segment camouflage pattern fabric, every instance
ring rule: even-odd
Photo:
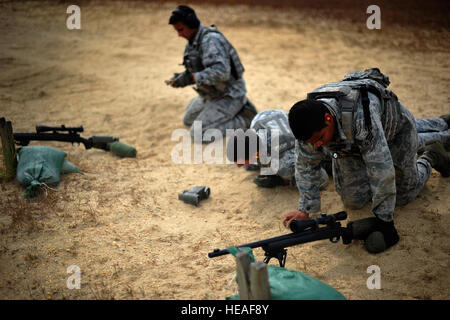
[[[283,179],[290,180],[290,186],[296,187],[295,172],[295,160],[296,156],[295,149],[295,138],[290,128],[287,114],[282,110],[266,110],[256,115],[252,121],[250,128],[254,129],[260,137],[266,139],[267,150],[271,150],[271,130],[278,130],[279,134],[279,145],[274,148],[274,152],[278,152],[279,156],[279,168],[276,174],[283,178]],[[320,177],[320,189],[323,189],[327,187],[329,181],[329,177],[325,170],[322,167]],[[261,134],[261,130],[266,130],[266,135]]]
[[[273,130],[277,130],[279,135],[279,142],[278,146],[274,146],[273,152],[278,153],[279,161],[279,170],[275,173],[285,179],[289,179],[295,187],[295,180],[294,176],[295,170],[295,152],[292,150],[295,143],[295,138],[289,126],[288,117],[286,113],[282,110],[266,110],[256,115],[252,121],[250,128],[255,130],[260,137],[262,142],[266,144],[267,150],[271,151],[271,139]]]
[[[290,128],[289,124],[288,115],[282,110],[267,110],[257,114],[253,119],[251,123],[250,128],[254,129],[258,134],[258,130],[265,129],[267,133],[266,140],[260,132],[260,137],[267,141],[266,142],[268,151],[271,149],[271,134],[272,130],[278,130],[279,134],[279,143],[275,150],[279,152],[281,158],[281,155],[284,151],[292,149],[295,145],[295,138]]]
[[[187,108],[183,121],[187,125],[191,125],[194,120],[202,121],[203,131],[212,128],[218,129],[225,135],[225,129],[231,129],[248,128],[242,116],[238,114],[247,102],[245,81],[241,76],[244,71],[243,67],[234,48],[222,34],[216,30],[200,25],[199,29],[193,40],[188,42],[185,49],[183,63],[186,68],[185,73],[193,73],[194,81],[186,81],[183,85],[195,84],[194,88],[200,96],[191,100]]]
[[[313,144],[302,142],[296,142],[297,159],[296,164],[296,177],[298,188],[300,192],[299,210],[309,213],[321,211],[321,202],[319,189],[320,175],[320,162],[329,152],[333,157],[333,177],[335,186],[345,206],[351,208],[362,208],[370,199],[372,203],[372,211],[376,216],[385,221],[393,221],[395,205],[404,205],[413,200],[424,186],[431,173],[431,166],[429,162],[423,159],[417,160],[418,137],[415,119],[409,111],[399,102],[395,100],[385,104],[385,110],[381,110],[380,101],[376,96],[369,92],[371,122],[372,128],[370,133],[365,126],[363,108],[359,99],[353,120],[353,126],[355,142],[351,151],[344,150],[345,137],[341,124],[337,121],[335,139],[326,146],[317,149]],[[335,99],[320,99],[326,103],[330,111],[336,119],[340,119],[340,109]]]
[[[297,187],[295,172],[296,156],[295,147],[287,150],[280,155],[279,164],[279,169],[277,174],[284,179],[290,180],[290,186]],[[323,190],[327,188],[329,183],[329,176],[325,169],[321,166],[320,170],[319,183],[319,190]]]
[[[194,126],[192,126],[194,121],[201,121],[202,127],[202,135],[209,129],[219,129],[224,137],[227,129],[242,129],[245,131],[248,127],[246,121],[242,115],[230,113],[230,111],[236,109],[236,107],[241,108],[245,103],[246,98],[236,99],[227,96],[219,99],[208,100],[199,96],[192,99],[188,105],[183,119],[183,123],[188,126],[191,126],[190,131],[190,135],[194,138]]]
[[[416,124],[418,135],[418,142],[419,148],[423,147],[431,141],[435,140],[443,143],[444,145],[446,140],[450,139],[450,130],[445,120],[441,118],[432,118],[428,119],[416,119]]]

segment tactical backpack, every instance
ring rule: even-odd
[[[368,92],[374,94],[379,98],[383,115],[383,129],[390,125],[388,119],[397,108],[392,108],[392,104],[397,103],[398,99],[396,95],[387,88],[390,83],[389,78],[383,74],[378,68],[372,68],[361,71],[354,71],[347,74],[342,81],[330,83],[322,86],[307,94],[307,99],[312,99],[316,100],[332,98],[336,100],[338,106],[341,111],[341,122],[342,128],[346,137],[345,142],[346,146],[345,149],[350,150],[354,140],[352,129],[353,119],[360,96],[364,114],[364,122],[366,127],[369,132],[371,131],[371,119],[369,107],[370,102],[368,96]]]

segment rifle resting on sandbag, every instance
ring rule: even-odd
[[[80,144],[81,142],[85,147],[85,149],[89,149],[93,148],[106,150],[107,151],[111,151],[116,154],[123,157],[136,157],[136,149],[119,142],[119,138],[110,136],[93,136],[88,139],[81,137],[79,133],[84,131],[83,126],[73,127],[67,127],[63,125],[56,127],[41,125],[36,125],[36,133],[14,133],[13,135],[17,145],[23,146],[27,146],[30,141],[56,141],[76,143]]]
[[[119,141],[119,138],[108,136],[93,136],[87,139],[80,136],[79,133],[84,131],[83,126],[73,127],[66,127],[64,124],[59,127],[54,127],[42,125],[36,125],[36,133],[14,133],[14,138],[17,144],[23,146],[27,146],[30,141],[56,141],[76,143],[83,143],[86,149],[95,148],[107,150],[107,144],[112,142]]]
[[[278,259],[281,268],[285,266],[287,251],[285,248],[296,245],[321,240],[327,239],[336,244],[342,236],[343,244],[349,244],[352,240],[352,232],[350,228],[346,227],[342,227],[339,221],[347,219],[347,214],[344,210],[337,213],[328,215],[324,213],[314,219],[300,220],[293,220],[290,224],[290,228],[292,233],[272,238],[236,246],[238,248],[248,247],[253,248],[261,247],[265,253],[265,257],[264,261],[267,265],[272,257]],[[228,250],[216,249],[208,254],[208,258],[212,258],[228,254]],[[326,225],[321,228],[320,225]]]

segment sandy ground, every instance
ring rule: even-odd
[[[171,11],[178,3],[110,2],[91,2],[81,3],[81,30],[67,30],[66,23],[68,3],[0,2],[0,115],[12,121],[15,132],[31,132],[36,124],[84,126],[83,136],[112,135],[137,148],[138,157],[122,159],[101,150],[85,150],[83,146],[54,142],[46,143],[68,153],[68,158],[86,173],[64,175],[56,190],[30,203],[22,199],[23,189],[16,181],[2,182],[0,198],[0,299],[222,299],[235,293],[236,287],[231,280],[235,270],[235,261],[231,256],[209,259],[206,254],[214,248],[223,248],[288,233],[281,225],[282,215],[297,208],[298,190],[285,187],[259,189],[251,182],[255,174],[227,164],[174,164],[170,154],[179,141],[171,141],[172,131],[183,128],[181,120],[186,104],[196,93],[190,89],[173,89],[164,85],[164,80],[179,71],[185,40],[178,37],[167,21]],[[243,5],[209,5],[197,3],[195,7],[204,24],[216,23],[237,49],[245,66],[248,95],[260,111],[279,108],[287,111],[309,91],[322,84],[340,79],[346,72],[377,66],[391,78],[391,87],[416,117],[434,117],[449,112],[450,48],[448,24],[408,25],[387,21],[380,30],[367,30],[365,7],[353,20],[321,15],[316,12],[279,7],[272,8]],[[450,295],[449,258],[450,182],[435,171],[416,201],[396,210],[396,223],[401,239],[395,247],[379,255],[369,255],[358,241],[346,246],[322,241],[289,248],[286,267],[307,273],[333,286],[350,299],[448,299]],[[196,207],[178,201],[177,194],[194,185],[205,185],[211,187],[211,197]],[[331,183],[323,193],[322,211],[332,213],[344,209]],[[369,290],[366,285],[370,265],[379,265],[381,272],[381,290]],[[69,290],[66,285],[70,265],[77,265],[81,271],[81,289]],[[371,216],[370,207],[359,210],[348,210],[349,220]],[[262,249],[254,249],[256,259],[263,260]],[[407,16],[409,8],[400,8],[399,13]],[[426,23],[434,18],[421,15]]]

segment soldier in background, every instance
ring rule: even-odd
[[[202,134],[209,129],[219,129],[225,137],[226,129],[247,129],[257,112],[255,107],[246,96],[246,88],[243,76],[244,68],[235,49],[217,28],[213,26],[209,27],[203,26],[200,22],[192,8],[182,5],[173,10],[169,22],[177,32],[179,36],[188,40],[184,53],[183,64],[186,68],[185,72],[175,74],[166,84],[176,88],[185,87],[189,85],[193,85],[199,96],[192,99],[187,106],[183,120],[184,125],[191,126],[190,134],[194,137],[193,121],[202,121]]]
[[[373,68],[362,72],[357,71],[347,74],[342,81],[325,85],[308,94],[308,98],[296,103],[289,112],[289,123],[296,140],[297,159],[296,168],[296,180],[300,193],[299,210],[286,214],[283,221],[286,227],[294,219],[307,219],[310,213],[319,212],[321,203],[319,188],[320,174],[319,163],[325,157],[324,150],[333,155],[333,177],[336,190],[340,195],[345,206],[354,209],[359,209],[372,200],[372,211],[375,215],[371,232],[365,236],[365,248],[372,253],[381,252],[394,245],[400,240],[394,224],[394,209],[396,205],[405,205],[415,199],[429,178],[433,167],[444,177],[450,176],[450,158],[442,143],[448,135],[448,114],[438,121],[444,128],[442,139],[431,144],[423,143],[422,154],[417,160],[417,151],[419,146],[416,122],[413,116],[398,100],[395,94],[387,88],[390,80],[377,69]]]
[[[282,110],[265,110],[254,117],[250,126],[253,131],[247,130],[247,136],[240,136],[236,133],[231,137],[227,144],[227,159],[236,163],[238,167],[245,166],[248,171],[260,170],[261,166],[259,159],[259,150],[262,144],[265,143],[264,150],[271,150],[271,137],[274,130],[278,131],[278,146],[275,146],[274,151],[278,153],[278,159],[279,163],[277,172],[273,174],[261,174],[256,176],[253,181],[258,187],[271,188],[278,186],[289,186],[296,187],[295,168],[296,159],[295,144],[295,138],[290,128],[289,124],[288,115]],[[448,124],[444,118],[415,119],[418,133],[418,153],[422,154],[425,150],[426,146],[438,141],[442,142],[447,150],[450,150],[450,130]],[[332,176],[331,154],[327,154],[325,158],[320,162],[320,185],[319,189],[323,190],[327,188],[330,176]],[[251,135],[255,136],[256,147],[254,148],[254,152],[251,156],[249,144],[251,140]],[[241,138],[241,144],[244,148],[244,152],[242,152],[242,158],[239,158],[237,150],[239,138]],[[447,121],[450,121],[450,114],[448,117]]]
[[[288,115],[282,110],[265,110],[254,117],[250,126],[251,131],[247,131],[247,137],[242,136],[241,144],[245,149],[243,153],[243,159],[239,159],[239,154],[237,151],[239,140],[239,134],[233,135],[227,143],[227,159],[234,162],[240,167],[245,165],[248,170],[259,170],[261,166],[259,159],[259,150],[264,146],[264,150],[268,151],[272,150],[272,135],[275,129],[278,134],[278,145],[273,147],[273,152],[277,152],[278,164],[278,170],[272,174],[262,174],[258,175],[253,179],[254,183],[260,187],[271,188],[278,186],[289,186],[296,187],[295,172],[295,138],[289,126]],[[329,176],[325,168],[330,169],[329,174],[331,174],[331,159],[329,158],[322,161],[320,189],[323,190],[328,186],[329,180]],[[252,140],[249,136],[255,134],[256,147],[253,154],[249,155],[250,149],[249,144]],[[270,166],[269,163],[264,166]]]

